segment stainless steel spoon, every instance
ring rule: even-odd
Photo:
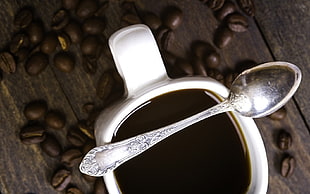
[[[185,119],[161,128],[132,137],[122,141],[108,144],[94,148],[87,153],[80,165],[80,171],[91,176],[102,176],[106,173],[116,168],[123,163],[140,154],[169,136],[191,125],[214,115],[228,111],[234,111],[244,116],[249,117],[256,118],[265,116],[274,112],[283,106],[293,95],[299,86],[302,77],[300,69],[291,63],[283,62],[269,62],[244,71],[236,78],[232,84],[229,96],[226,100],[208,109]]]

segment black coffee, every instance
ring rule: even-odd
[[[250,167],[248,157],[242,143],[241,138],[229,118],[226,114],[220,114],[195,124],[172,136],[140,155],[123,164],[115,170],[115,174],[121,189],[125,194],[130,193],[136,194],[143,193],[154,193],[158,194],[169,193],[227,193],[245,193],[250,183]],[[194,114],[216,104],[203,90],[183,90],[166,94],[151,100],[149,104],[143,107],[129,117],[122,125],[113,141],[117,141],[151,130],[167,125]]]

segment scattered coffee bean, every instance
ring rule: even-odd
[[[220,64],[220,57],[219,53],[215,52],[217,51],[213,51],[208,53],[204,56],[204,62],[207,68],[215,68],[219,66]]]
[[[198,58],[194,58],[193,61],[193,67],[195,74],[195,75],[206,76],[208,75],[206,71],[204,63],[202,59]]]
[[[87,19],[83,22],[82,28],[84,32],[84,33],[91,34],[99,34],[103,32],[105,28],[106,25],[104,19],[102,18],[96,17],[92,17]]]
[[[174,66],[175,63],[177,59],[177,56],[176,56],[172,53],[166,50],[167,51],[163,51],[162,54],[164,62],[166,66]]]
[[[69,22],[69,14],[65,9],[61,9],[57,11],[54,15],[51,22],[51,26],[53,30],[60,30],[64,28]]]
[[[63,7],[68,10],[75,10],[79,2],[79,0],[62,0],[62,7]]]
[[[80,150],[73,148],[68,150],[67,150],[62,153],[61,158],[60,160],[62,164],[66,165],[65,166],[70,168],[75,166],[81,162],[82,158],[82,154]]]
[[[44,117],[47,111],[47,103],[43,100],[36,100],[31,102],[26,105],[23,112],[25,116],[28,120],[36,120]]]
[[[71,40],[69,36],[64,32],[63,33],[59,33],[57,36],[58,41],[62,50],[64,51],[68,51],[71,45]]]
[[[51,185],[58,191],[62,191],[66,189],[66,188],[69,184],[71,180],[71,172],[68,170],[64,169],[60,169],[54,174],[51,181]]]
[[[278,136],[277,142],[278,148],[279,146],[279,149],[283,150],[287,150],[291,147],[292,143],[292,138],[290,134],[291,133],[286,132],[288,131],[282,130],[281,130]]]
[[[175,7],[169,7],[167,11],[163,17],[163,24],[167,27],[173,30],[177,28],[182,22],[183,17],[183,13],[179,8]]]
[[[85,72],[87,73],[94,74],[96,72],[97,68],[97,61],[95,57],[91,56],[83,56],[82,65],[84,69]]]
[[[45,54],[41,52],[34,52],[36,53],[32,54],[28,60],[25,65],[25,69],[28,74],[32,76],[38,75],[39,74],[45,69],[48,64],[48,56]]]
[[[99,98],[103,100],[106,100],[111,93],[114,82],[113,78],[110,72],[105,72],[100,78],[97,84],[96,93]]]
[[[220,10],[219,10],[215,13],[215,17],[220,21],[221,21],[227,16],[232,13],[236,11],[237,9],[234,3],[230,1],[226,1]]]
[[[70,72],[74,69],[75,63],[74,58],[70,53],[66,52],[60,52],[54,55],[53,62],[56,68],[57,67],[60,71],[65,72]]]
[[[224,77],[220,71],[216,69],[208,69],[207,71],[207,75],[212,78],[222,83],[224,83]]]
[[[44,30],[43,25],[42,23],[37,21],[38,22],[34,22],[30,23],[28,27],[27,26],[27,31],[29,38],[30,42],[34,44],[35,45],[39,43],[43,40],[44,34]]]
[[[255,8],[254,4],[252,0],[237,0],[237,2],[242,11],[248,15],[253,17],[255,14]]]
[[[121,17],[122,22],[124,22],[124,23],[129,25],[136,24],[140,24],[141,22],[140,18],[136,15],[137,14],[131,13],[130,12],[125,14]]]
[[[287,112],[285,108],[286,107],[283,107],[281,108],[275,112],[269,115],[268,117],[274,120],[280,120],[286,117]]]
[[[282,160],[281,167],[281,175],[284,177],[289,177],[293,174],[296,164],[295,158],[291,156],[287,156]]]
[[[14,73],[16,70],[16,63],[14,57],[8,52],[1,52],[0,55],[0,68],[3,72],[8,73]]]
[[[45,119],[45,123],[46,123],[48,127],[50,127],[54,129],[62,129],[65,125],[66,122],[65,121],[64,115],[58,111],[50,111],[46,114]]]
[[[81,0],[78,5],[76,11],[76,15],[82,19],[88,18],[89,17],[93,15],[96,11],[98,7],[98,4],[96,0]]]
[[[106,189],[105,185],[102,178],[100,177],[101,178],[97,178],[96,182],[95,180],[94,189],[94,194],[106,194],[108,193]]]
[[[9,46],[10,48],[10,52],[15,54],[15,53],[19,51],[20,48],[24,47],[28,47],[30,43],[29,37],[25,34],[23,33],[19,33],[15,35],[12,39]]]
[[[15,54],[15,55],[17,59],[18,64],[19,63],[23,63],[27,58],[28,57],[30,52],[28,48],[20,48]]]
[[[66,191],[66,194],[83,194],[83,192],[79,189],[75,187],[70,187],[72,188],[68,188]]]
[[[99,6],[99,7],[95,13],[94,12],[94,16],[101,17],[105,16],[106,10],[109,6],[109,1],[106,1],[102,2]]]
[[[224,5],[225,1],[226,0],[209,0],[206,2],[208,7],[214,11],[217,11],[218,10]]]
[[[27,144],[34,144],[38,143],[43,142],[46,138],[45,128],[42,126],[37,124],[35,125],[30,125],[25,127],[21,129],[20,134],[20,138],[22,142],[22,143]]]
[[[19,11],[16,15],[14,19],[14,25],[18,28],[25,28],[32,22],[33,16],[32,11],[28,9],[23,9]]]
[[[90,35],[86,37],[82,40],[80,47],[81,48],[81,52],[85,55],[96,56],[101,53],[101,44],[100,40],[97,36],[93,35]]]
[[[214,41],[215,45],[219,48],[223,48],[225,47],[230,43],[234,36],[234,34],[230,29],[226,28],[221,28],[217,30],[219,31],[215,34]]]
[[[193,75],[194,73],[193,67],[192,66],[190,62],[190,61],[187,60],[182,58],[178,58],[175,63],[175,66],[178,67],[183,74],[183,76],[186,75]]]
[[[95,105],[93,104],[95,103],[88,102],[90,103],[85,103],[82,108],[85,113],[89,113],[93,110],[94,110]]]
[[[69,36],[71,41],[73,42],[71,43],[80,43],[82,39],[83,35],[83,33],[81,27],[79,23],[75,21],[71,21],[64,29],[65,33]]]
[[[151,12],[148,12],[143,15],[142,19],[144,23],[145,24],[151,28],[149,29],[156,30],[162,25],[162,22],[160,18],[155,14]]]
[[[248,28],[248,22],[246,17],[241,14],[237,12],[232,14],[231,14],[227,16],[227,25],[230,30],[234,32],[245,32]]]
[[[78,128],[72,128],[68,131],[67,138],[68,142],[72,144],[74,146],[79,147],[83,146],[86,142],[87,140],[87,136],[85,136],[85,134],[81,132]]]
[[[45,140],[40,143],[40,146],[43,151],[44,152],[48,155],[52,157],[56,157],[59,156],[62,151],[62,150],[61,146],[59,142],[55,137],[55,136],[51,134],[47,134]]]
[[[49,32],[44,38],[42,42],[41,43],[40,50],[44,53],[48,54],[52,54],[55,51],[58,44],[57,35],[55,33],[51,32]]]
[[[215,50],[215,49],[210,43],[202,41],[196,41],[198,42],[194,42],[191,47],[192,47],[191,49],[194,56],[194,57],[198,57],[198,58],[202,59],[206,56],[205,55],[211,52],[214,52]]]

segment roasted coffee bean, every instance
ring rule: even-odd
[[[194,73],[193,67],[192,66],[189,60],[184,59],[182,58],[178,58],[175,63],[175,65],[183,74],[184,75],[193,75]]]
[[[86,37],[82,40],[80,47],[81,49],[81,51],[84,55],[97,56],[101,53],[101,44],[100,39],[96,36],[94,35],[90,35]]]
[[[287,155],[289,156],[287,156],[282,160],[281,167],[281,175],[284,177],[289,177],[293,174],[296,164],[295,158],[291,156]]]
[[[58,191],[62,191],[66,189],[66,188],[69,184],[71,180],[72,176],[70,171],[65,169],[61,169],[57,171],[56,172],[53,176],[51,181],[51,185],[55,188],[54,189]]]
[[[89,113],[93,110],[94,110],[95,105],[93,104],[95,103],[88,102],[90,103],[85,103],[82,108],[85,113]]]
[[[102,18],[96,17],[92,17],[87,19],[83,22],[82,28],[84,32],[84,33],[91,34],[99,34],[103,32],[105,28],[106,25],[104,19]]]
[[[39,43],[43,40],[44,34],[44,30],[43,25],[42,23],[37,21],[38,22],[34,22],[30,23],[28,27],[27,26],[27,31],[29,38],[30,42],[34,44],[34,45]]]
[[[92,139],[96,138],[94,136],[94,130],[93,126],[87,123],[85,122],[87,121],[79,121],[78,126],[78,127],[83,134],[84,134],[91,139]]]
[[[54,15],[51,22],[51,26],[53,30],[60,30],[64,28],[69,22],[69,14],[65,9],[61,9],[57,11]]]
[[[82,65],[84,69],[85,72],[88,73],[92,74],[96,73],[97,67],[97,61],[95,57],[91,56],[83,56]]]
[[[15,54],[15,55],[17,59],[18,64],[19,63],[23,63],[27,58],[28,57],[30,52],[28,48],[20,48]]]
[[[191,49],[194,56],[195,57],[197,57],[203,59],[207,53],[214,52],[215,50],[215,49],[210,43],[202,41],[196,41],[198,42],[194,42],[191,47],[192,47]]]
[[[209,0],[206,2],[208,7],[214,11],[216,11],[220,9],[224,5],[225,1],[226,0]]]
[[[39,74],[45,69],[48,64],[48,56],[45,54],[41,52],[35,52],[35,53],[31,55],[29,59],[27,61],[25,65],[25,69],[28,74],[32,76],[38,75]]]
[[[286,117],[287,112],[285,108],[286,107],[283,107],[281,108],[275,112],[269,115],[268,117],[274,120],[280,120]]]
[[[42,126],[37,124],[35,125],[30,125],[25,127],[21,129],[20,134],[20,138],[22,142],[22,143],[27,144],[34,144],[38,143],[43,142],[46,138],[45,128]]]
[[[70,72],[74,69],[75,63],[74,57],[69,53],[67,52],[60,52],[54,55],[53,62],[56,68],[57,67],[60,71],[65,72]]]
[[[232,40],[234,36],[234,34],[230,29],[226,28],[220,28],[215,35],[214,40],[215,45],[219,48],[223,48],[227,46]]]
[[[175,63],[177,59],[177,56],[170,52],[166,50],[167,51],[162,52],[163,59],[166,66],[174,66]]]
[[[59,156],[62,151],[62,150],[61,146],[59,142],[55,137],[55,136],[51,134],[47,134],[47,135],[44,141],[40,143],[40,146],[43,151],[48,155],[52,157],[55,157]]]
[[[57,36],[58,41],[62,50],[64,51],[68,51],[70,48],[71,44],[71,40],[69,36],[64,32],[60,33]]]
[[[85,154],[89,152],[89,151],[95,147],[96,147],[96,144],[94,140],[88,140],[84,145],[82,149],[82,153]]]
[[[162,22],[160,18],[155,14],[151,12],[148,12],[143,15],[142,19],[144,23],[145,24],[151,28],[149,29],[156,30],[162,25]]]
[[[5,52],[5,51],[0,53],[0,68],[3,72],[8,73],[14,73],[16,70],[16,63],[14,57],[9,52]]]
[[[168,50],[168,49],[170,45],[174,40],[174,35],[173,31],[168,28],[163,26],[164,27],[161,27],[157,30],[156,35],[157,42],[158,42],[161,49],[164,50]]]
[[[83,133],[77,128],[72,128],[68,131],[67,138],[68,142],[72,144],[74,146],[79,147],[83,146],[86,142],[87,140],[87,136]]]
[[[26,105],[23,112],[25,116],[28,120],[36,120],[44,117],[46,113],[48,108],[47,103],[43,100],[36,100],[31,102]]]
[[[105,185],[102,178],[100,177],[101,178],[97,178],[96,182],[95,180],[94,189],[94,194],[106,194],[108,193],[106,189]]]
[[[286,132],[288,131],[282,130],[281,130],[278,136],[277,142],[278,148],[279,146],[279,149],[283,150],[287,150],[291,147],[292,143],[292,138],[290,134],[291,133]]]
[[[237,0],[237,2],[242,11],[248,15],[253,17],[255,14],[255,8],[254,4],[252,0]]]
[[[106,1],[102,2],[99,6],[99,7],[95,13],[94,12],[94,16],[101,17],[105,16],[106,10],[109,6],[109,1]]]
[[[82,154],[80,150],[73,148],[68,150],[67,150],[62,153],[61,157],[60,162],[65,165],[65,166],[71,168],[69,167],[73,167],[80,163],[82,158]]]
[[[140,24],[141,22],[140,18],[135,14],[130,12],[128,13],[127,13],[123,15],[122,15],[121,19],[123,23],[124,21],[124,23],[129,25],[136,24]]]
[[[15,54],[15,53],[19,51],[20,48],[24,47],[28,47],[30,43],[29,37],[25,34],[23,33],[19,33],[15,35],[12,39],[9,46],[10,48],[10,52]]]
[[[76,15],[82,19],[88,18],[89,17],[93,15],[96,11],[98,7],[98,4],[96,0],[81,0],[78,5],[78,6],[76,10]]]
[[[215,68],[219,66],[220,64],[220,57],[219,53],[215,52],[217,51],[213,51],[208,53],[204,56],[204,62],[207,68]]]
[[[68,10],[75,10],[79,2],[79,0],[62,0],[62,7],[63,7]]]
[[[215,13],[215,17],[220,21],[224,19],[227,16],[232,13],[236,11],[237,9],[234,3],[230,1],[226,1],[220,10],[219,10]]]
[[[54,52],[55,51],[58,44],[58,42],[57,35],[53,32],[49,32],[44,38],[42,42],[41,41],[40,49],[43,53],[50,54]]]
[[[79,189],[75,187],[70,187],[72,188],[68,188],[66,191],[66,194],[83,194],[83,192]]]
[[[216,69],[208,69],[207,71],[207,75],[212,78],[222,83],[224,83],[224,77],[220,71]]]
[[[241,14],[237,12],[235,13],[233,13],[227,16],[227,25],[230,30],[234,32],[243,32],[247,30],[248,28],[248,22],[246,17]]]
[[[69,36],[71,41],[73,42],[71,43],[80,43],[82,39],[83,35],[83,33],[81,27],[79,23],[75,21],[71,21],[64,29],[65,33]]]
[[[31,23],[33,18],[33,14],[31,10],[27,9],[23,9],[19,11],[16,15],[14,19],[14,25],[18,28],[25,28]]]
[[[54,129],[61,129],[65,126],[66,122],[65,118],[63,114],[61,112],[52,110],[47,113],[45,117],[45,121],[48,127],[50,127]]]
[[[179,8],[175,7],[170,7],[164,15],[163,18],[163,24],[169,28],[173,30],[177,28],[182,22],[183,17],[183,13]]]
[[[97,84],[96,93],[99,98],[103,100],[106,100],[111,93],[114,83],[113,77],[112,77],[111,73],[107,72],[105,72],[100,78]]]
[[[199,58],[194,58],[193,61],[193,67],[195,74],[195,75],[206,76],[208,75],[206,70],[205,67],[203,60]]]

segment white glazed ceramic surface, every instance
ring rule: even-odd
[[[205,89],[208,95],[218,102],[223,101],[228,95],[228,89],[220,83],[208,77],[186,77],[172,80],[168,77],[155,40],[149,28],[144,25],[138,24],[121,29],[112,35],[109,40],[110,47],[118,70],[125,82],[126,94],[122,100],[106,109],[100,115],[97,120],[95,127],[95,134],[97,146],[100,146],[110,142],[124,120],[145,103],[151,99],[158,96],[169,92],[187,89]],[[268,182],[268,167],[266,153],[262,139],[258,129],[253,119],[240,116],[233,113],[229,113],[231,119],[235,126],[241,129],[243,136],[245,140],[250,160],[251,168],[251,182],[248,193],[262,194],[267,192]],[[103,177],[109,193],[114,194],[121,193],[113,172],[109,172]]]

